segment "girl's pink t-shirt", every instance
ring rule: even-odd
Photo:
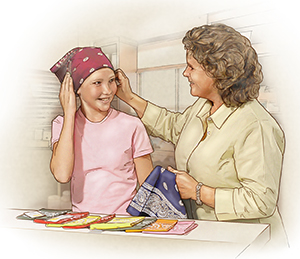
[[[109,214],[114,213],[123,214],[127,214],[126,209],[136,193],[137,177],[134,164],[133,159],[142,156],[152,153],[153,151],[150,141],[143,124],[138,118],[115,110],[111,108],[105,119],[98,123],[93,123],[86,119],[80,109],[76,112],[74,134],[75,160],[74,169],[71,180],[71,191],[72,207],[73,211],[88,211],[92,213],[98,213]],[[52,123],[52,145],[58,141],[62,129],[63,121],[63,116],[57,116]]]

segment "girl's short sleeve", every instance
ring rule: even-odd
[[[141,119],[136,119],[136,126],[135,131],[133,135],[132,143],[133,151],[133,158],[141,157],[142,156],[147,155],[153,152],[153,150],[149,137],[143,124],[140,120]]]
[[[51,147],[53,148],[54,143],[56,143],[59,139],[61,132],[63,124],[63,118],[62,116],[58,116],[52,121],[51,142]]]

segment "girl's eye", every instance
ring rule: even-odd
[[[102,83],[99,81],[95,81],[94,84],[99,85]]]
[[[115,82],[115,80],[117,79],[114,78],[110,79],[109,83],[110,82],[111,83]]]

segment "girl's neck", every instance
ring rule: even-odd
[[[96,111],[92,109],[87,109],[86,107],[82,106],[80,107],[81,111],[86,118],[87,119],[92,122],[95,123],[101,122],[108,114],[109,113],[109,109],[108,111]]]

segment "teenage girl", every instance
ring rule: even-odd
[[[57,116],[52,123],[52,145],[53,151],[50,166],[51,171],[58,182],[65,183],[71,180],[71,195],[73,211],[85,211],[108,214],[112,213],[127,214],[126,209],[136,192],[137,184],[142,184],[154,167],[149,154],[153,151],[149,138],[143,125],[139,119],[116,110],[111,107],[111,103],[117,90],[117,84],[114,69],[110,61],[99,48],[89,47],[72,49],[50,69],[55,74],[61,82],[61,86],[59,98],[63,109],[64,116]],[[76,101],[76,94],[80,100],[80,106],[77,110]]]

